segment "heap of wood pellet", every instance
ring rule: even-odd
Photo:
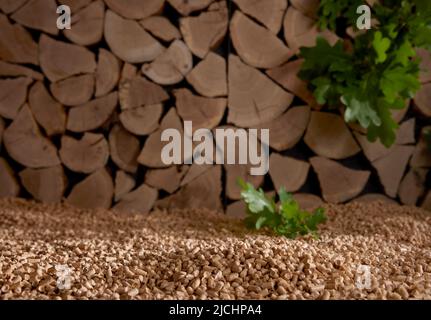
[[[293,240],[262,233],[253,233],[243,228],[241,221],[203,210],[158,212],[148,215],[123,215],[110,211],[86,211],[58,205],[50,206],[17,200],[2,200],[0,206],[0,299],[23,298],[52,299],[256,299],[431,299],[431,215],[419,209],[375,202],[370,204],[358,203],[335,206],[326,206],[329,220],[322,228],[319,241],[309,237]],[[363,289],[357,286],[359,265],[370,266],[372,287]],[[69,268],[70,289],[60,289],[58,285],[58,265]]]

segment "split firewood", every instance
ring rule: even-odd
[[[369,193],[361,196],[353,200],[352,202],[369,203],[375,202],[377,201],[389,204],[392,204],[397,205],[398,203],[394,200],[382,194],[373,193]]]
[[[74,186],[70,194],[66,199],[66,203],[78,207],[86,209],[94,209],[99,208],[110,209],[114,192],[114,187],[112,179],[106,168],[102,168],[88,176],[83,180]]]
[[[425,191],[426,177],[428,173],[428,169],[415,168],[411,168],[401,182],[399,187],[398,194],[402,203],[406,205],[414,206]]]
[[[120,62],[110,51],[100,48],[99,50],[97,70],[96,71],[95,78],[96,82],[95,87],[95,96],[100,97],[107,94],[113,90],[118,83],[120,75]]]
[[[89,101],[93,95],[94,91],[94,84],[95,80],[93,74],[85,74],[83,75],[75,76],[53,83],[51,83],[50,88],[52,94],[56,99],[58,101],[64,105],[69,106],[76,106],[81,105]]]
[[[116,172],[115,181],[115,202],[118,202],[123,196],[127,194],[133,189],[134,189],[136,183],[134,178],[130,175],[123,171],[119,170]]]
[[[162,115],[163,111],[163,104],[157,104],[155,105],[148,105],[143,107],[139,107],[122,111],[119,117],[121,122],[126,130],[136,135],[148,135],[155,131],[159,126],[159,121]]]
[[[333,159],[344,159],[354,155],[360,152],[360,148],[354,139],[343,119],[337,115],[325,112],[312,112],[310,121],[304,139],[309,148],[314,151],[317,155]]]
[[[295,192],[299,190],[304,184],[307,178],[310,166],[307,162],[298,160],[294,158],[289,157],[285,157],[281,155],[276,153],[272,153],[270,157],[270,161],[269,172],[270,176],[276,190],[278,190],[283,186],[287,192]]]
[[[59,134],[63,134],[65,132],[66,122],[66,114],[62,105],[53,99],[45,87],[43,83],[38,81],[30,88],[28,102],[35,119],[43,128],[48,136]]]
[[[389,154],[372,162],[373,167],[377,170],[378,175],[387,195],[395,199],[402,178],[404,175],[406,167],[411,156],[414,150],[414,146],[403,146],[395,145],[391,150]]]
[[[168,3],[178,11],[178,12],[184,16],[186,16],[190,15],[190,13],[197,11],[202,10],[208,7],[214,0],[194,0],[190,1],[178,0],[167,0]]]
[[[109,159],[109,148],[108,143],[102,134],[97,134],[86,132],[80,140],[77,140],[68,136],[63,136],[61,139],[61,148],[59,153],[62,163],[69,169],[75,172],[90,174],[104,167]]]
[[[246,205],[244,201],[240,200],[241,201],[236,201],[228,205],[226,209],[226,214],[229,218],[230,217],[237,219],[241,219],[241,220],[246,218],[246,209],[247,211]]]
[[[416,122],[415,118],[412,118],[402,123],[397,131],[396,139],[395,143],[400,145],[405,144],[412,144],[416,142],[415,137],[415,130]]]
[[[58,17],[56,12],[57,6],[55,0],[29,0],[25,5],[18,9],[15,13],[10,16],[15,21],[26,27],[33,29],[39,30],[53,35],[58,35],[59,31],[56,24]]]
[[[411,157],[410,165],[415,168],[419,168],[423,167],[427,168],[431,167],[431,151],[430,147],[427,143],[423,134],[419,140],[419,141],[414,150],[412,158]],[[426,130],[431,130],[430,126],[423,128],[422,132]]]
[[[19,78],[9,79],[0,79],[0,116],[9,119],[14,119],[17,115],[20,109],[25,102],[27,98],[27,92],[28,86],[34,81],[30,78],[20,77]]]
[[[256,188],[260,187],[264,181],[264,176],[260,175],[254,176],[250,174],[250,165],[230,164],[224,164],[226,174],[225,193],[228,198],[232,200],[237,200],[241,198],[241,188],[238,184],[238,177],[252,184]]]
[[[426,49],[420,48],[416,50],[417,54],[421,61],[420,64],[420,81],[422,84],[426,83],[431,82],[431,53]]]
[[[121,88],[123,84],[127,84],[128,82],[132,80],[138,76],[138,69],[136,66],[126,62],[126,63],[123,64],[120,75],[120,88]]]
[[[200,165],[193,163],[195,164],[192,164],[182,180],[180,184],[181,187],[186,185],[197,178],[208,170],[212,167],[212,165],[208,165],[204,164],[205,165]]]
[[[72,108],[69,112],[67,123],[67,129],[74,132],[81,132],[90,131],[98,128],[104,124],[111,116],[117,105],[118,97],[117,92],[113,92],[103,97],[98,98],[91,101],[82,105]]]
[[[181,37],[180,31],[165,17],[161,16],[150,16],[140,21],[141,26],[149,32],[154,36],[166,42],[170,42],[176,39],[180,39]]]
[[[141,27],[137,21],[124,19],[112,11],[107,10],[105,17],[104,34],[105,39],[114,54],[122,60],[131,63],[140,63],[154,60],[158,56],[164,51],[163,46],[146,31]]]
[[[230,32],[233,44],[239,56],[247,63],[252,66],[260,68],[273,68],[281,65],[287,61],[293,54],[291,50],[285,46],[281,40],[277,36],[267,29],[260,26],[241,12],[237,10],[234,15],[230,23]]]
[[[96,66],[95,56],[92,52],[85,48],[80,46],[64,42],[54,40],[43,34],[41,35],[39,43],[39,59],[42,70],[47,77],[52,83],[72,76],[84,73],[94,73]]]
[[[11,197],[16,197],[18,196],[20,192],[20,188],[19,184],[16,179],[13,171],[10,167],[9,165],[4,158],[0,158],[0,198]]]
[[[382,158],[388,155],[392,151],[393,147],[387,148],[383,145],[380,141],[370,142],[366,136],[361,134],[357,132],[353,132],[356,139],[359,143],[361,147],[364,154],[369,161],[372,162]]]
[[[179,40],[175,40],[169,47],[169,48],[158,56],[154,61],[149,64],[144,64],[142,67],[142,73],[156,83],[164,85],[172,85],[181,82],[184,78],[193,68],[193,60],[191,52],[183,41]]]
[[[69,6],[72,12],[72,16],[74,12],[76,12],[82,8],[85,7],[90,4],[93,0],[56,0],[60,3],[58,4],[63,4]]]
[[[28,168],[20,172],[19,174],[23,187],[37,200],[46,203],[61,203],[67,183],[65,174],[61,165],[58,165],[53,167],[38,169],[32,169]]]
[[[119,100],[122,110],[145,106],[158,104],[169,99],[169,96],[164,89],[160,86],[142,77],[134,77],[129,80],[121,81],[119,92]]]
[[[38,46],[33,40],[31,34],[19,24],[11,24],[6,16],[0,13],[0,60],[16,63],[30,63],[35,65],[39,65],[38,50]]]
[[[406,107],[401,109],[395,109],[391,110],[391,115],[394,120],[396,123],[400,123],[405,117],[410,108],[410,100],[409,98],[406,102]]]
[[[0,10],[4,12],[5,14],[9,14],[12,13],[29,1],[30,0],[0,0]]]
[[[2,61],[0,61],[0,77],[18,77],[22,76],[31,78],[35,80],[43,80],[43,76],[42,74],[31,69],[23,66],[9,63]]]
[[[197,56],[202,59],[207,55],[209,51],[215,49],[221,44],[228,29],[228,12],[225,1],[221,2],[217,2],[211,5],[208,11],[202,13],[198,16],[194,17],[186,17],[180,19],[180,30],[183,36],[185,42],[193,53]]]
[[[184,165],[182,166],[174,166],[164,169],[151,169],[146,172],[145,179],[145,183],[152,187],[163,190],[171,194],[175,192],[180,186],[181,181],[187,172],[189,167]]]
[[[228,122],[236,125],[240,127],[252,127],[272,120],[283,114],[293,101],[293,95],[285,91],[258,70],[243,63],[240,58],[234,55],[229,55],[229,70],[228,74],[229,80],[229,98],[228,105],[229,109]]]
[[[317,12],[319,7],[320,1],[318,0],[290,0],[290,2],[293,7],[309,17],[316,18],[317,16]]]
[[[149,213],[152,208],[158,197],[158,191],[144,184],[132,192],[131,192],[123,196],[121,200],[112,209],[124,213],[136,213],[145,214]]]
[[[205,58],[189,73],[185,76],[187,80],[199,94],[208,97],[227,96],[227,81],[226,62],[224,58],[210,51]]]
[[[234,2],[241,10],[243,12],[249,15],[257,20],[267,27],[270,31],[277,35],[280,30],[282,25],[283,17],[287,8],[288,2],[287,0],[268,0],[264,1],[244,0],[234,0]]]
[[[331,203],[341,203],[349,200],[355,197],[362,192],[370,176],[370,171],[360,170],[353,170],[342,165],[335,161],[321,157],[314,157],[309,160],[318,177],[324,200]]]
[[[296,193],[293,195],[294,201],[295,199],[298,203],[300,208],[301,208],[308,211],[313,211],[318,208],[322,206],[324,202],[323,201],[320,197],[313,194],[303,193]]]
[[[172,91],[176,99],[176,105],[179,116],[185,121],[193,121],[193,131],[203,128],[212,129],[219,124],[223,117],[227,103],[227,99],[223,98],[208,98],[197,96],[187,89],[180,89]]]
[[[300,106],[291,108],[286,112],[272,121],[257,126],[258,129],[269,129],[270,138],[269,143],[271,147],[277,151],[283,151],[294,147],[301,139],[309,122],[311,112],[309,106]]]
[[[138,158],[140,151],[140,144],[138,138],[131,134],[119,125],[115,125],[112,129],[109,136],[109,142],[111,154],[111,158],[118,167],[127,172],[132,173],[136,173],[138,166],[137,158]]]
[[[428,191],[428,192],[425,198],[422,203],[421,208],[425,209],[426,210],[431,211],[431,191]]]
[[[165,0],[145,0],[145,2],[141,0],[105,0],[105,2],[111,10],[128,19],[142,19],[162,12]]]
[[[429,83],[423,84],[419,90],[414,98],[414,103],[415,105],[419,110],[422,114],[428,117],[431,117],[431,106],[429,102],[431,99],[431,82]]]
[[[103,35],[105,6],[102,0],[97,0],[88,5],[88,6],[77,12],[72,14],[71,25],[71,29],[65,29],[64,34],[69,40],[79,45],[86,46],[95,44],[101,41]]]

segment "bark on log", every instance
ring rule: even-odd
[[[128,80],[121,81],[119,92],[119,99],[122,111],[123,110],[150,105],[158,104],[165,101],[169,99],[169,96],[164,89],[160,86],[142,77],[133,77]]]
[[[281,156],[281,155],[276,153],[272,153],[270,157],[270,161],[269,172],[270,176],[276,190],[280,190],[281,186],[285,188],[287,192],[295,192],[299,190],[304,184],[307,178],[310,166],[308,162],[301,161],[294,158]]]
[[[11,15],[11,18],[18,23],[26,27],[33,29],[39,30],[52,35],[58,35],[59,31],[56,24],[58,17],[56,12],[57,6],[55,0],[30,0],[23,6],[19,8],[16,12]]]
[[[428,169],[415,168],[411,168],[401,182],[399,187],[398,194],[402,203],[406,205],[410,205],[412,206],[416,205],[419,199],[423,194],[425,190],[426,177],[428,173]]]
[[[94,91],[94,86],[95,80],[93,74],[85,74],[83,75],[75,76],[50,84],[50,90],[55,99],[64,105],[69,106],[76,106],[81,105],[89,101],[93,95]]]
[[[14,175],[14,172],[4,158],[0,158],[0,198],[12,197],[16,197],[19,195],[20,191],[20,187]]]
[[[20,65],[17,65],[9,63],[2,61],[0,61],[0,77],[28,77],[37,80],[43,80],[43,76],[42,74],[31,69]]]
[[[130,175],[123,171],[119,170],[116,172],[115,181],[115,202],[118,202],[124,195],[128,194],[131,190],[135,188],[135,183],[136,185],[135,179]]]
[[[132,192],[131,192],[123,196],[119,203],[117,203],[112,209],[124,213],[136,213],[145,214],[149,213],[158,197],[158,191],[144,184]]]
[[[146,1],[138,0],[105,0],[105,2],[109,8],[125,18],[137,20],[137,19],[141,19],[160,13],[163,9],[164,4],[165,0],[144,0]]]
[[[162,104],[158,104],[154,105],[148,105],[143,107],[139,107],[122,111],[119,117],[121,122],[126,130],[136,135],[148,135],[155,131],[159,126],[159,121],[162,115],[163,109]]]
[[[145,183],[154,188],[163,190],[171,194],[175,192],[180,186],[181,181],[187,172],[189,167],[184,165],[182,166],[174,166],[164,169],[151,169],[146,172],[145,179]]]
[[[0,115],[4,118],[10,119],[14,119],[17,115],[20,109],[24,104],[27,98],[27,92],[28,86],[34,81],[30,78],[18,77],[20,78],[8,79],[4,79],[0,80]]]
[[[167,0],[171,6],[175,8],[178,12],[184,16],[186,16],[190,15],[190,13],[197,11],[202,10],[209,6],[214,0],[194,0],[190,1],[178,0]]]
[[[120,76],[120,62],[110,51],[100,48],[99,50],[97,70],[95,76],[96,82],[95,97],[100,97],[105,95],[112,91],[118,83]]]
[[[109,137],[109,142],[111,153],[111,157],[114,162],[118,167],[127,172],[132,173],[136,173],[138,166],[137,158],[138,158],[140,151],[140,144],[138,139],[123,128],[119,125],[116,125],[111,131]]]
[[[181,37],[180,31],[165,17],[159,16],[150,16],[140,21],[141,26],[149,32],[155,37],[160,39],[166,42],[170,42],[176,39],[180,39]]]

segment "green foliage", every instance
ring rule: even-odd
[[[312,213],[302,210],[293,198],[291,194],[287,193],[285,189],[281,188],[278,193],[280,204],[276,204],[275,199],[271,199],[267,198],[262,189],[255,190],[252,184],[243,182],[240,178],[238,182],[242,189],[241,196],[247,206],[247,217],[245,220],[247,227],[255,229],[268,228],[272,230],[278,235],[282,235],[291,238],[310,233],[314,236],[317,236],[317,230],[318,224],[325,222],[326,218],[323,208],[318,208]]]
[[[428,0],[383,0],[373,6],[372,18],[378,21],[379,27],[361,32],[353,41],[352,48],[348,49],[340,39],[333,47],[323,38],[318,39],[315,47],[301,49],[301,55],[305,60],[299,75],[303,79],[308,81],[318,103],[336,107],[343,105],[347,108],[344,116],[346,122],[357,122],[367,130],[370,142],[379,139],[387,148],[394,143],[397,125],[392,117],[391,110],[404,108],[408,99],[412,98],[420,87],[419,76],[419,60],[414,49],[418,47],[431,48],[431,6]],[[356,22],[359,17],[355,10],[359,5],[364,4],[362,0],[322,0],[319,9],[319,24],[322,29],[328,28],[334,31],[341,19],[356,30]]]

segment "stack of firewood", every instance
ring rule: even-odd
[[[431,74],[426,70],[431,64],[431,56],[425,51],[418,52],[423,58],[422,88],[409,107],[393,114],[400,124],[396,144],[388,150],[378,143],[369,143],[362,128],[344,123],[342,110],[336,111],[318,105],[304,82],[297,77],[302,62],[298,57],[300,47],[313,45],[320,34],[334,44],[339,39],[334,33],[319,31],[315,25],[318,0],[232,0],[56,0],[0,0],[0,172],[0,197],[24,196],[51,203],[62,202],[86,208],[113,208],[124,212],[136,211],[146,213],[155,208],[209,208],[235,215],[243,213],[236,178],[241,177],[269,191],[284,186],[307,208],[324,201],[341,203],[355,199],[366,201],[371,199],[398,200],[404,204],[431,207],[431,194],[427,189],[428,170],[431,165],[431,154],[420,131],[431,118]],[[270,129],[270,169],[268,178],[249,175],[249,165],[182,165],[166,166],[161,160],[161,132],[168,128],[182,129],[183,121],[193,121],[193,127],[213,129],[220,127]],[[58,30],[56,9],[59,4],[69,5],[72,13],[72,29]],[[371,194],[367,191],[370,184],[374,186]],[[318,181],[320,188],[313,188]]]

